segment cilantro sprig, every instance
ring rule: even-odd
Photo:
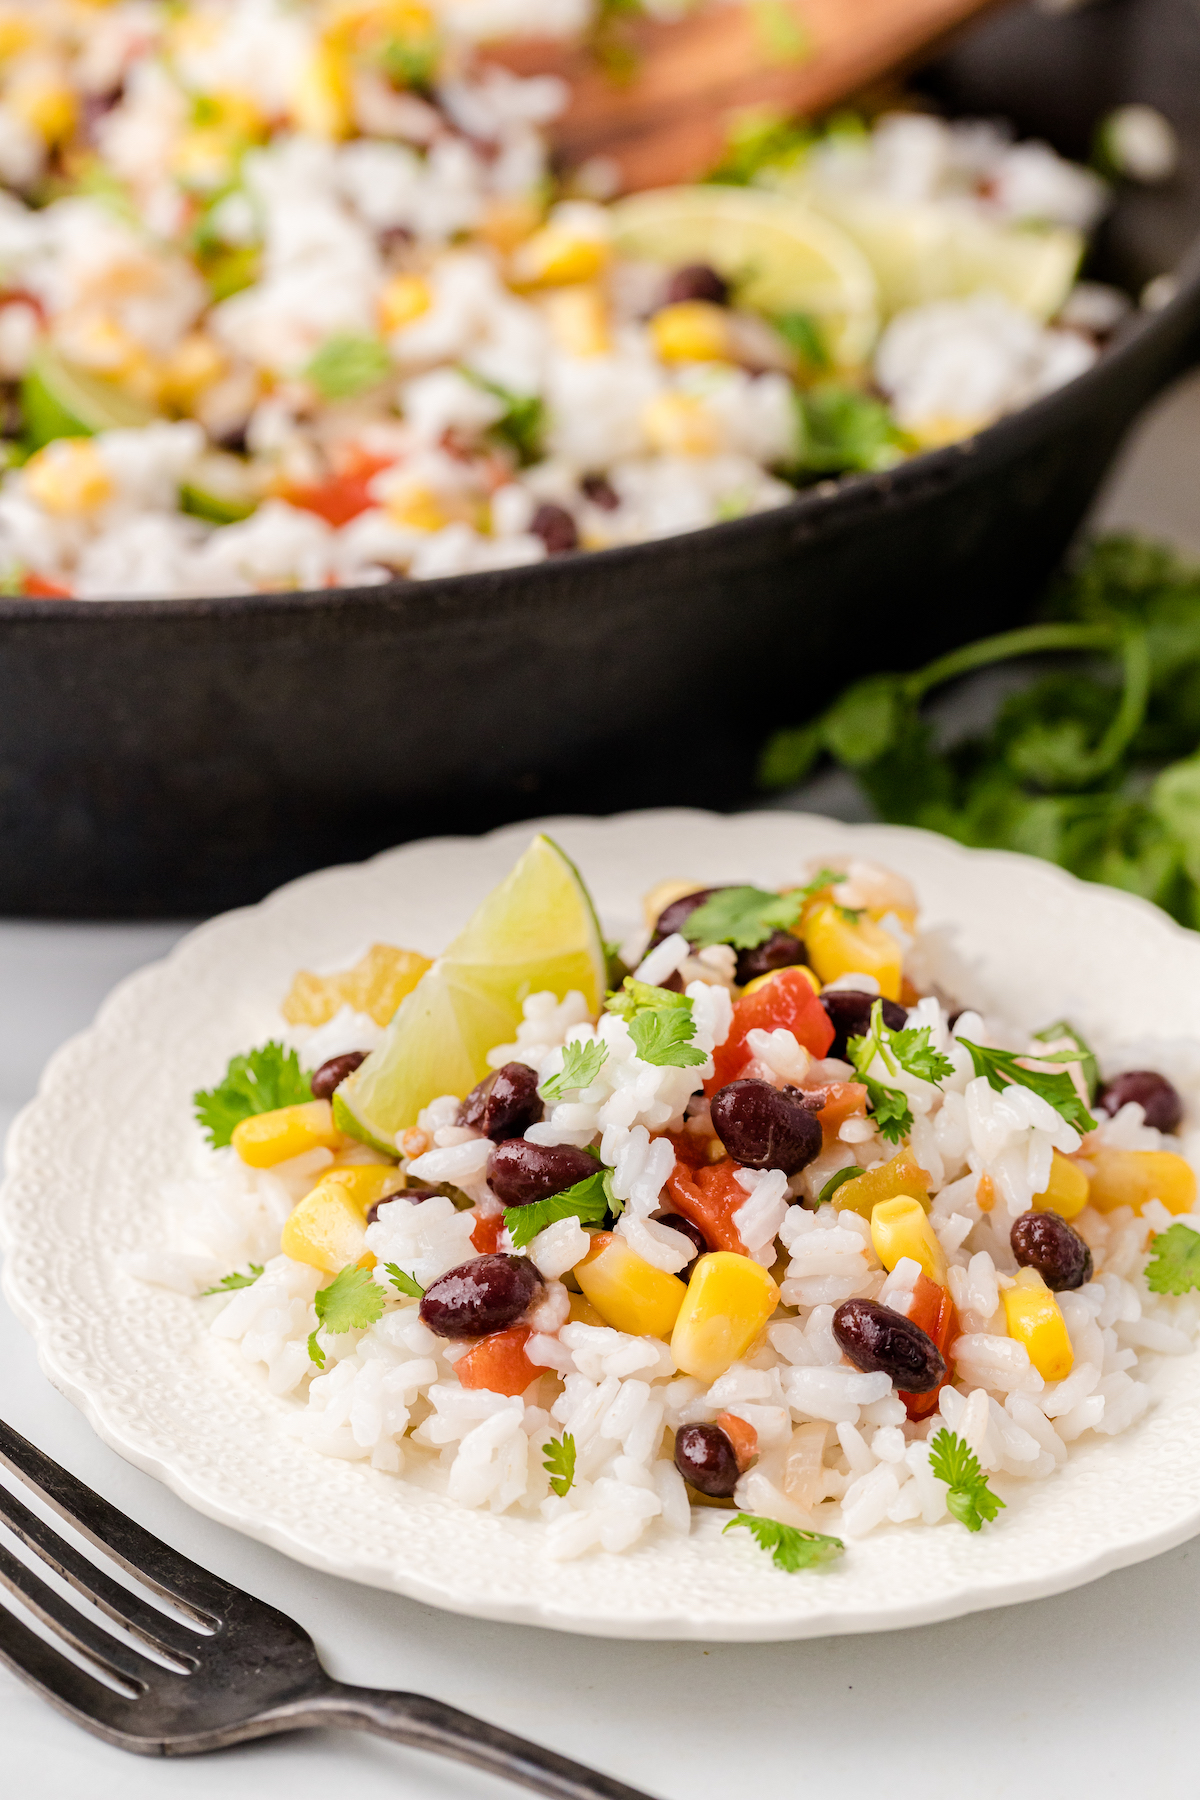
[[[607,1046],[597,1041],[588,1042],[573,1039],[564,1048],[562,1070],[545,1081],[541,1087],[542,1096],[553,1099],[562,1099],[566,1091],[587,1088],[592,1084],[608,1056]]]
[[[612,1194],[612,1169],[598,1168],[595,1174],[586,1177],[569,1188],[546,1199],[505,1209],[504,1221],[515,1249],[522,1249],[551,1224],[573,1215],[583,1224],[602,1224],[610,1212],[619,1213],[625,1204]]]
[[[796,924],[809,900],[822,889],[844,878],[839,871],[823,869],[808,884],[781,894],[746,885],[719,889],[687,917],[685,933],[690,943],[698,949],[725,942],[737,949],[753,948],[765,941],[777,930],[789,931]]]
[[[572,1434],[564,1432],[561,1438],[551,1438],[542,1446],[545,1453],[543,1465],[550,1476],[550,1488],[560,1497],[565,1497],[574,1484],[576,1461],[576,1445]]]
[[[1200,1287],[1200,1234],[1182,1223],[1175,1223],[1164,1232],[1155,1235],[1151,1241],[1151,1257],[1145,1271],[1147,1285],[1153,1293],[1179,1295]]]
[[[708,1057],[694,1045],[695,1025],[691,998],[641,981],[631,976],[606,1000],[606,1009],[625,1019],[638,1057],[655,1066],[691,1067],[703,1064]]]
[[[722,1536],[735,1529],[747,1529],[762,1549],[771,1553],[775,1567],[786,1573],[796,1573],[805,1569],[826,1566],[844,1553],[844,1542],[839,1538],[790,1526],[770,1518],[739,1512],[723,1529]]]
[[[202,1297],[233,1291],[253,1285],[264,1274],[264,1265],[251,1263],[248,1272],[233,1272],[224,1276],[213,1286],[202,1291]]]
[[[877,1055],[891,1074],[903,1072],[936,1084],[954,1073],[954,1063],[931,1045],[931,1027],[890,1029],[883,1020],[881,998],[872,1005],[868,1034],[849,1039],[848,1053],[860,1080],[866,1085],[876,1128],[888,1141],[898,1142],[912,1129],[913,1117],[907,1098],[902,1090],[889,1086],[867,1072]]]
[[[930,1467],[933,1474],[948,1485],[947,1508],[971,1532],[979,1531],[985,1521],[994,1520],[1006,1503],[991,1490],[977,1458],[964,1439],[954,1432],[942,1427],[930,1441]]]
[[[1011,1085],[1024,1086],[1045,1100],[1072,1126],[1083,1135],[1095,1129],[1097,1123],[1082,1100],[1069,1073],[1064,1071],[1052,1074],[1025,1068],[1015,1053],[978,1045],[963,1037],[957,1040],[970,1053],[976,1076],[985,1076],[993,1090],[1002,1093]]]
[[[210,1090],[198,1090],[193,1096],[195,1115],[214,1149],[230,1144],[234,1128],[246,1117],[313,1099],[309,1078],[302,1072],[295,1050],[285,1050],[281,1042],[272,1040],[246,1054],[233,1056],[220,1083]]]
[[[1100,1072],[1097,1059],[1090,1046],[1079,1031],[1066,1020],[1058,1020],[1043,1030],[1034,1034],[1035,1041],[1049,1044],[1067,1038],[1075,1047],[1075,1051],[1059,1051],[1035,1059],[1054,1062],[1079,1063],[1087,1092],[1089,1104],[1094,1103],[1100,1084]]]
[[[383,1266],[393,1286],[404,1296],[419,1299],[423,1298],[426,1290],[410,1275],[394,1262],[388,1262]]]
[[[385,1298],[384,1291],[373,1279],[371,1271],[356,1264],[345,1267],[334,1280],[315,1294],[314,1304],[319,1324],[308,1338],[308,1350],[311,1360],[324,1370],[326,1357],[317,1340],[319,1330],[323,1327],[326,1332],[335,1335],[372,1326],[383,1314]]]

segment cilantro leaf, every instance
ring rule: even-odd
[[[1155,1235],[1151,1241],[1151,1257],[1145,1272],[1147,1285],[1153,1293],[1179,1295],[1200,1287],[1200,1234],[1182,1223],[1175,1223],[1164,1232]]]
[[[322,1369],[326,1360],[316,1341],[317,1331],[322,1327],[331,1334],[341,1334],[353,1329],[366,1329],[383,1315],[385,1296],[382,1288],[374,1281],[371,1271],[356,1264],[350,1264],[313,1298],[319,1326],[309,1337],[308,1343],[310,1358]]]
[[[247,1273],[234,1272],[226,1275],[214,1286],[202,1291],[201,1297],[207,1297],[215,1294],[232,1291],[253,1285],[264,1274],[264,1266],[251,1263]]]
[[[385,345],[375,337],[353,333],[339,333],[331,336],[322,343],[306,365],[303,372],[325,399],[334,401],[353,397],[382,382],[390,371],[391,362]]]
[[[565,1431],[561,1438],[552,1438],[543,1445],[545,1453],[543,1466],[550,1475],[550,1486],[554,1493],[564,1498],[574,1484],[576,1459],[576,1448],[573,1436]]]
[[[688,1067],[702,1065],[708,1060],[707,1053],[698,1049],[693,1043],[695,1029],[690,999],[685,1009],[660,1008],[638,1013],[629,1023],[629,1030],[637,1055],[643,1062],[656,1066]]]
[[[766,1517],[739,1512],[723,1529],[722,1536],[737,1527],[748,1530],[762,1549],[771,1553],[775,1566],[783,1572],[794,1573],[809,1568],[825,1566],[843,1554],[845,1547],[841,1539],[823,1534],[799,1529]]]
[[[942,1427],[930,1441],[930,1467],[933,1474],[948,1485],[947,1508],[970,1531],[980,1531],[984,1522],[994,1520],[1006,1503],[992,1492],[975,1454],[958,1434]]]
[[[1075,1046],[1078,1052],[1077,1057],[1067,1052],[1057,1052],[1044,1059],[1050,1061],[1079,1061],[1090,1104],[1094,1102],[1100,1083],[1099,1065],[1094,1053],[1080,1032],[1065,1020],[1059,1020],[1043,1030],[1034,1034],[1036,1041],[1050,1043],[1067,1037]]]
[[[839,1170],[827,1180],[820,1190],[816,1202],[816,1206],[832,1202],[834,1194],[845,1183],[861,1174],[863,1170],[857,1165],[850,1165]]]
[[[588,1042],[573,1040],[564,1046],[563,1069],[541,1085],[542,1096],[561,1100],[566,1090],[587,1088],[591,1085],[608,1056],[607,1046],[597,1041]]]
[[[519,393],[487,378],[475,370],[464,367],[461,371],[467,379],[482,391],[487,392],[503,404],[504,412],[489,428],[489,435],[515,452],[519,465],[524,466],[539,461],[544,451],[542,442],[546,427],[545,403],[537,394]]]
[[[1003,1093],[1007,1086],[1014,1084],[1024,1086],[1040,1096],[1059,1112],[1066,1122],[1083,1134],[1096,1129],[1096,1122],[1081,1099],[1069,1074],[1065,1071],[1053,1074],[1029,1070],[1021,1066],[1016,1054],[977,1045],[963,1037],[957,1040],[970,1052],[976,1076],[984,1076],[995,1091]]]
[[[389,1262],[384,1265],[386,1272],[394,1287],[402,1294],[409,1297],[420,1299],[424,1297],[425,1289],[418,1284],[414,1278],[393,1262]]]
[[[643,1011],[666,1008],[690,1009],[692,1003],[685,995],[640,981],[631,975],[626,977],[620,989],[608,995],[605,1005],[606,1010],[628,1021]]]
[[[933,1048],[931,1042],[931,1026],[917,1028],[903,1028],[889,1033],[889,1048],[899,1064],[906,1072],[918,1078],[934,1083],[944,1080],[955,1073],[955,1067],[951,1059]]]
[[[596,1174],[587,1177],[562,1192],[523,1206],[510,1207],[505,1210],[504,1221],[515,1249],[523,1249],[542,1231],[555,1222],[574,1215],[584,1224],[601,1224],[611,1209],[611,1170],[598,1169]]]
[[[942,1065],[945,1074],[953,1073],[953,1064],[931,1048],[929,1041],[930,1027],[892,1032],[882,1017],[882,1000],[876,999],[871,1008],[869,1033],[849,1040],[847,1050],[859,1078],[866,1086],[876,1128],[887,1141],[897,1143],[911,1130],[914,1118],[904,1091],[885,1084],[867,1073],[877,1055],[893,1074],[902,1069],[918,1075],[925,1069]],[[905,1039],[904,1052],[918,1066],[912,1069],[897,1052],[897,1039]],[[921,1075],[925,1079],[937,1078]]]
[[[273,1040],[258,1049],[232,1058],[221,1082],[211,1090],[198,1090],[193,1096],[195,1115],[213,1149],[229,1145],[235,1126],[249,1116],[312,1100],[309,1078],[302,1072],[295,1050],[285,1051],[282,1044]]]
[[[781,894],[746,885],[720,889],[691,913],[687,919],[685,935],[697,949],[724,942],[740,949],[757,947],[777,930],[790,930],[798,920],[807,902],[820,890],[843,878],[839,871],[823,869],[808,884]]]
[[[901,1090],[888,1086],[865,1074],[860,1074],[859,1078],[867,1087],[869,1104],[876,1129],[888,1142],[899,1143],[912,1128],[913,1116],[906,1097]]]

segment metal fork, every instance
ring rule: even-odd
[[[45,1627],[120,1685],[120,1692],[94,1678],[0,1604],[0,1659],[76,1723],[123,1749],[147,1755],[187,1755],[303,1728],[356,1728],[478,1767],[554,1800],[650,1800],[645,1794],[434,1699],[342,1684],[327,1676],[309,1635],[289,1617],[191,1562],[136,1524],[0,1421],[0,1462],[118,1566],[193,1622],[166,1615],[106,1573],[5,1488],[0,1487],[0,1521],[88,1602],[171,1665],[169,1669],[105,1630],[0,1543],[0,1586],[12,1592]]]

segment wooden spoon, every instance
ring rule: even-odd
[[[718,3],[673,24],[642,19],[631,25],[627,39],[635,60],[632,78],[619,82],[599,66],[588,47],[538,39],[504,45],[488,53],[520,74],[555,73],[570,83],[573,100],[552,131],[557,152],[569,167],[601,155],[613,163],[623,191],[696,180],[714,166],[726,145],[731,114],[750,105],[768,105],[789,114],[819,114],[918,54],[994,0],[747,0],[747,4]]]

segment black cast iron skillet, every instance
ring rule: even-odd
[[[1133,417],[1190,355],[1200,329],[1200,11],[1191,0],[1103,0],[1061,17],[1024,7],[988,18],[922,79],[948,112],[1003,115],[1072,156],[1086,157],[1096,122],[1121,101],[1149,101],[1173,120],[1185,143],[1181,170],[1164,188],[1126,191],[1099,237],[1090,269],[1138,295],[1149,278],[1178,270],[1177,296],[1159,311],[1139,314],[1084,378],[968,441],[875,476],[810,489],[785,508],[671,539],[504,572],[358,590],[168,602],[0,602],[0,912],[81,917],[197,914],[255,899],[289,876],[417,835],[478,829],[532,813],[594,811],[675,802],[731,807],[747,798],[756,751],[769,729],[817,710],[844,681],[873,668],[912,666],[957,643],[1022,619],[1070,539]]]

